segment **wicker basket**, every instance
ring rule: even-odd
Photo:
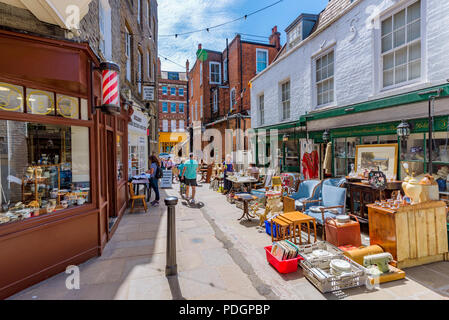
[[[335,246],[325,241],[321,241],[313,244],[298,246],[299,250],[299,254],[304,258],[304,260],[309,262],[313,264],[315,262],[320,260],[329,258],[332,259],[338,258],[338,257],[343,255],[344,253],[342,250]],[[314,250],[323,250],[327,251],[331,254],[330,256],[319,258],[321,257],[315,257],[311,255]]]
[[[353,261],[342,255],[337,258],[348,261],[351,265],[352,272],[348,274],[340,276],[331,275],[330,264],[334,258],[323,259],[312,263],[308,261],[300,261],[300,266],[302,267],[304,276],[320,291],[323,293],[327,293],[341,290],[363,286],[367,284],[368,278],[367,270],[363,267]]]

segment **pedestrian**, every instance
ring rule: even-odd
[[[186,190],[186,199],[189,200],[189,190],[191,186],[192,188],[192,196],[190,200],[190,204],[193,205],[195,204],[195,198],[197,183],[197,178],[198,170],[199,166],[197,161],[195,160],[194,159],[193,153],[192,153],[189,160],[185,162],[182,175],[182,178],[185,178]]]
[[[150,158],[150,169],[148,172],[150,175],[150,187],[154,190],[156,198],[155,199],[150,205],[155,206],[159,205],[160,198],[159,187],[159,180],[161,177],[162,172],[161,169],[160,163],[157,157],[153,155]]]
[[[227,178],[229,174],[230,173],[234,172],[234,171],[231,154],[230,156],[229,153],[226,157],[224,164],[223,162],[224,170],[224,194],[226,194],[231,190],[232,184]]]

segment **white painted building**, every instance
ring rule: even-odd
[[[397,95],[425,88],[446,84],[449,77],[449,9],[449,1],[433,0],[382,1],[376,0],[331,0],[325,10],[320,14],[320,18],[311,35],[292,47],[287,44],[279,58],[252,80],[251,101],[252,127],[258,128],[296,121],[307,113],[347,106]],[[437,102],[437,113],[449,113],[449,103]],[[370,119],[359,115],[352,125],[363,124]],[[317,78],[320,62],[324,67],[323,76],[325,80]],[[310,130],[325,129],[322,125],[310,123]],[[284,98],[288,103],[282,103],[282,90],[284,84]],[[417,117],[424,116],[425,110],[421,114],[415,110]],[[385,113],[385,120],[394,115]],[[289,84],[289,96],[285,88]],[[263,108],[261,113],[261,95]]]

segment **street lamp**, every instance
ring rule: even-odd
[[[324,142],[325,143],[327,144],[330,140],[330,134],[329,130],[326,129],[323,134],[323,137],[322,138]]]
[[[289,135],[285,134],[283,136],[283,142],[288,142],[289,140]]]
[[[405,140],[410,136],[411,130],[410,126],[406,121],[402,120],[402,121],[397,128],[397,133],[398,137],[402,140]]]

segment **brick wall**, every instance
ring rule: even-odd
[[[188,128],[187,127],[187,81],[162,79],[159,79],[159,87],[158,91],[159,101],[159,130],[162,131],[163,125],[163,120],[168,120],[168,132],[173,132],[171,125],[171,120],[177,120],[176,126],[177,125],[176,129],[179,129],[179,121],[184,119],[184,129]],[[162,108],[163,101],[168,103],[168,113],[163,113]],[[172,114],[171,110],[171,104],[172,102],[176,103],[177,112]],[[179,113],[179,106],[180,102],[184,104],[184,113]],[[171,95],[170,88],[176,88],[176,96]],[[184,96],[179,96],[179,90],[180,88],[184,89]],[[163,94],[162,87],[167,87],[167,94]]]

